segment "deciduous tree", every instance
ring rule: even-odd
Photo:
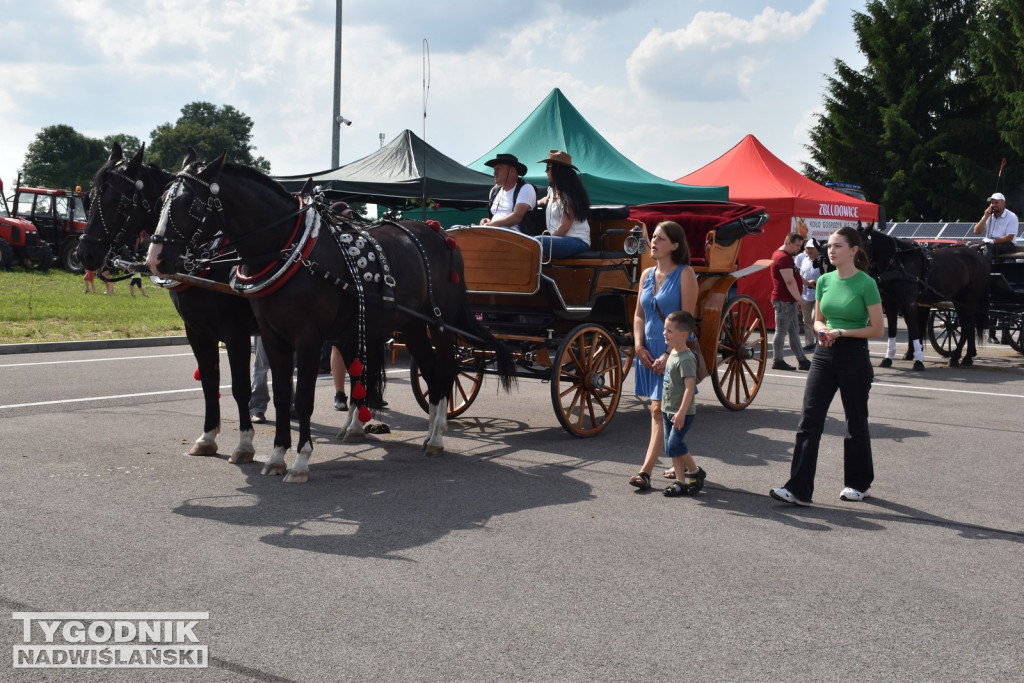
[[[264,158],[253,156],[254,148],[251,142],[251,132],[253,124],[252,119],[229,104],[219,108],[209,102],[194,102],[184,106],[178,119],[174,124],[164,123],[151,132],[151,144],[148,151],[150,161],[168,169],[178,168],[189,147],[194,149],[200,159],[209,160],[219,156],[226,148],[228,161],[252,166],[264,172],[270,172],[270,162]]]

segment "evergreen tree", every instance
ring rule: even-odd
[[[811,131],[809,151],[816,166],[806,165],[805,172],[818,179],[830,178],[863,184],[872,199],[886,205],[889,216],[907,219],[955,219],[976,214],[978,182],[990,160],[994,129],[969,55],[980,0],[870,0],[862,13],[854,13],[853,27],[868,64],[861,73],[836,60],[837,75],[829,80],[824,111]]]
[[[149,159],[163,168],[174,169],[179,167],[189,147],[193,148],[201,160],[211,160],[219,156],[226,148],[228,161],[252,166],[264,172],[270,172],[270,163],[265,158],[252,156],[254,148],[250,143],[253,123],[250,117],[229,105],[219,108],[208,102],[194,102],[183,106],[181,115],[175,124],[164,123],[151,132],[151,144],[148,149]]]

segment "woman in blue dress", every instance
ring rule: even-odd
[[[650,400],[651,434],[643,465],[639,473],[630,479],[630,484],[642,490],[650,489],[651,474],[664,449],[664,430],[661,407],[664,367],[669,355],[663,335],[663,320],[672,312],[682,310],[693,314],[699,292],[695,271],[689,266],[690,254],[685,232],[678,223],[667,221],[657,224],[650,241],[651,255],[657,264],[645,270],[641,276],[642,285],[634,317],[635,368],[636,395],[646,402]]]

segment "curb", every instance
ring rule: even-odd
[[[188,341],[186,336],[171,336],[169,337],[160,337],[75,341],[46,342],[0,345],[0,355],[83,350],[89,350],[187,345]]]

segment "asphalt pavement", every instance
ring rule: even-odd
[[[3,619],[1,681],[724,681],[810,680],[1007,681],[1021,679],[1024,510],[1017,498],[1024,475],[1022,411],[1024,407],[1024,358],[1005,347],[986,346],[974,368],[947,369],[931,354],[922,373],[903,362],[876,371],[870,406],[876,474],[873,497],[862,503],[842,503],[842,409],[836,399],[822,444],[814,506],[805,509],[771,501],[766,492],[786,479],[805,373],[769,371],[752,407],[732,413],[718,404],[708,381],[700,387],[698,416],[688,442],[709,480],[695,499],[673,499],[627,486],[642,458],[650,417],[628,389],[612,422],[597,438],[575,439],[561,429],[551,409],[550,384],[525,379],[511,395],[502,395],[489,378],[473,407],[449,425],[445,456],[427,460],[420,451],[427,421],[409,391],[407,367],[401,357],[389,375],[385,420],[391,431],[359,444],[339,443],[329,376],[318,379],[310,482],[292,485],[260,474],[260,464],[230,465],[225,456],[193,458],[185,454],[201,430],[203,405],[187,346],[106,347],[0,354],[0,421],[7,467],[0,488],[0,603],[8,613],[207,612],[194,631],[209,653],[203,669],[16,669],[13,654],[24,642],[23,619]],[[225,386],[220,445],[228,453],[237,439],[237,414]],[[268,456],[275,425],[256,425],[257,459]],[[33,630],[31,645],[45,642],[41,630]],[[884,345],[871,344],[876,365]]]

